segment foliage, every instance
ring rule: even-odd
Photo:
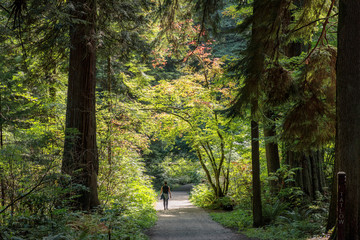
[[[279,190],[277,194],[276,198],[283,202],[285,202],[289,204],[293,207],[298,207],[302,205],[305,198],[304,192],[302,191],[300,187],[296,186],[295,181],[295,175],[297,171],[301,171],[301,168],[290,168],[288,165],[284,164],[275,172],[277,173],[272,173],[268,178],[267,176],[267,180],[275,180],[278,184],[278,188]]]
[[[277,199],[275,203],[265,203],[263,206],[263,213],[264,221],[267,225],[268,224],[275,222],[279,216],[280,216],[289,208],[289,204],[281,201]]]
[[[318,230],[317,226],[307,221],[302,221],[298,222],[292,222],[291,224],[277,225],[272,225],[268,227],[260,228],[254,229],[256,228],[251,228],[244,232],[247,236],[261,239],[280,240],[284,240],[288,239],[295,240],[300,240],[309,238],[313,234],[317,234]],[[307,233],[310,235],[303,234]]]
[[[229,196],[226,196],[218,198],[214,195],[210,188],[205,184],[200,184],[195,186],[192,190],[190,194],[190,201],[197,206],[210,209],[217,209],[232,210],[234,205],[234,203]]]
[[[236,162],[232,162],[232,170],[230,174],[230,178],[232,181],[229,187],[229,194],[234,200],[237,204],[241,204],[243,206],[251,206],[251,194],[252,196],[251,189],[252,191],[251,173],[250,156],[248,152],[243,152],[243,156],[240,160]]]
[[[163,177],[165,179],[169,182],[173,184],[185,185],[186,184],[192,183],[196,184],[199,183],[201,175],[199,174],[201,168],[200,164],[198,162],[194,162],[190,160],[182,158],[172,160],[170,157],[166,157],[161,164],[162,165],[164,170]]]
[[[212,219],[218,222],[227,227],[240,230],[241,231],[250,227],[252,223],[252,219],[251,212],[239,208],[235,210],[230,212],[214,213],[209,214],[212,218]]]
[[[215,197],[214,194],[209,187],[205,184],[198,184],[200,185],[196,185],[192,190],[190,194],[190,201],[197,206],[207,208],[211,208],[213,205]]]
[[[0,80],[0,124],[1,138],[0,161],[0,212],[0,238],[53,239],[107,239],[111,237],[118,239],[145,238],[141,230],[152,225],[156,219],[153,205],[155,198],[153,187],[157,189],[165,178],[170,184],[203,183],[195,187],[191,194],[191,201],[198,206],[215,209],[237,206],[233,212],[213,213],[213,217],[227,226],[245,230],[248,235],[271,239],[301,239],[307,234],[319,234],[326,218],[328,198],[319,195],[315,202],[311,202],[296,184],[295,173],[302,170],[283,165],[276,173],[266,178],[265,150],[260,136],[261,168],[265,196],[263,212],[267,226],[258,230],[249,229],[251,222],[252,177],[248,109],[241,109],[242,119],[229,119],[221,113],[233,104],[240,89],[249,96],[257,95],[260,104],[257,115],[259,121],[266,110],[273,110],[278,134],[270,138],[279,144],[284,163],[288,151],[328,148],[325,169],[330,182],[333,168],[335,121],[335,76],[336,50],[333,46],[336,42],[336,7],[331,7],[331,0],[303,1],[303,7],[294,1],[273,0],[261,1],[261,11],[256,20],[261,22],[260,43],[244,50],[250,34],[249,28],[254,19],[252,1],[229,1],[223,13],[218,1],[201,0],[197,1],[97,1],[97,80],[96,111],[99,158],[98,190],[102,207],[91,213],[73,211],[70,204],[76,196],[70,193],[75,189],[87,190],[80,184],[71,184],[70,177],[60,173],[65,121],[66,79],[68,75],[69,28],[80,21],[68,13],[73,7],[70,1],[17,1],[5,0],[0,3]],[[264,68],[256,72],[256,84],[245,89],[248,63],[253,55],[253,48],[258,47],[264,59]],[[277,179],[279,192],[268,196],[270,179]],[[158,18],[153,14],[154,6],[160,2]],[[212,19],[220,24],[209,28]],[[291,53],[292,49],[298,47],[299,53]],[[215,35],[215,27],[221,34]]]
[[[238,229],[248,236],[260,239],[273,239],[282,240],[291,239],[295,240],[306,239],[313,235],[319,234],[323,231],[322,227],[322,222],[317,219],[308,211],[303,212],[297,209],[290,211],[286,203],[278,202],[273,205],[269,204],[264,204],[264,215],[269,221],[271,217],[271,224],[260,228],[252,228],[252,218],[250,210],[244,210],[240,208],[230,212],[211,213],[211,217],[216,221],[227,227]]]

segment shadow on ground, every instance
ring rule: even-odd
[[[251,240],[243,235],[236,233],[229,229],[225,228],[212,220],[206,211],[191,204],[189,200],[189,192],[193,185],[187,185],[176,188],[172,193],[172,197],[169,201],[169,210],[163,210],[163,205],[162,200],[157,202],[155,209],[157,210],[158,220],[157,224],[151,229],[147,233],[150,239],[157,240],[236,240]]]

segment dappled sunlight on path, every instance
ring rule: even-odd
[[[188,192],[184,191],[173,191],[172,197],[169,201],[169,210],[163,210],[163,205],[162,200],[157,202],[155,207],[159,218],[157,223],[148,233],[150,239],[157,240],[184,240],[188,239],[195,240],[236,240],[234,239],[243,240],[250,240],[242,235],[234,233],[230,230],[223,227],[219,224],[211,220],[211,219],[206,211],[191,204],[188,198]]]

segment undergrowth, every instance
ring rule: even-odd
[[[212,219],[227,227],[240,231],[249,237],[253,237],[258,239],[281,240],[298,240],[307,239],[313,236],[322,234],[325,230],[324,228],[327,216],[327,202],[320,194],[318,199],[312,202],[307,202],[300,206],[295,206],[290,203],[282,201],[276,198],[272,198],[264,199],[263,204],[263,212],[264,226],[260,228],[252,228],[253,221],[251,208],[245,204],[238,204],[233,211],[214,212],[210,214]],[[210,209],[216,209],[218,206],[218,201],[212,200],[214,199],[210,189],[205,185],[200,185],[195,187],[191,194],[191,201],[198,206]]]
[[[40,210],[34,211],[27,210],[21,211],[14,211],[11,216],[11,210],[6,214],[0,215],[0,239],[13,240],[20,240],[24,239],[29,240],[79,240],[92,239],[96,240],[107,239],[122,239],[135,240],[148,239],[148,237],[143,233],[144,229],[150,228],[157,221],[156,212],[153,207],[155,200],[155,192],[148,186],[137,179],[134,183],[128,182],[127,186],[107,200],[103,199],[104,204],[91,212],[84,212],[71,210],[66,204],[62,204],[66,198],[61,199],[64,193],[53,188],[52,195],[47,192],[40,191],[33,195],[29,195],[26,201],[30,201],[39,198],[47,201],[41,201],[43,206]]]
[[[283,214],[277,216],[275,221],[261,228],[252,228],[252,216],[250,210],[237,209],[230,212],[210,213],[212,219],[218,222],[224,226],[235,229],[241,231],[246,235],[250,237],[254,237],[259,239],[280,240],[298,240],[305,239],[316,234],[321,234],[322,230],[321,223],[313,221],[310,217],[303,217],[300,212],[294,211],[285,211],[281,213]]]

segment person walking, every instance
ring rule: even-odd
[[[171,191],[169,186],[168,186],[166,181],[165,181],[163,186],[161,187],[161,191],[160,193],[162,200],[163,198],[164,210],[168,210],[168,204],[169,196],[171,199]]]

